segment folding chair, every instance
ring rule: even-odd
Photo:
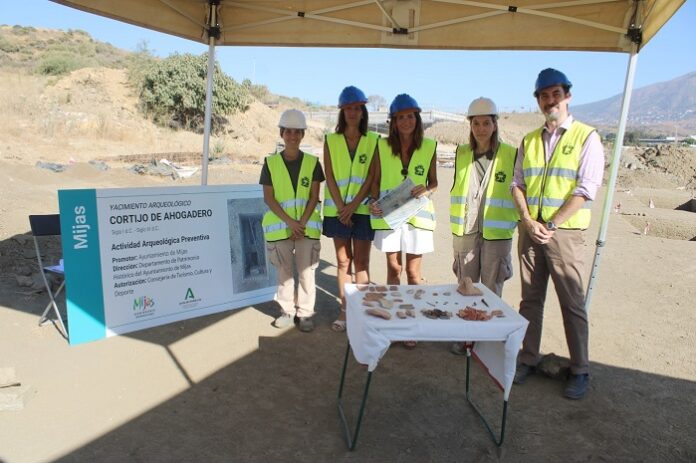
[[[61,258],[58,265],[48,266],[44,266],[41,256],[38,237],[57,236],[61,236],[60,222],[60,218],[59,214],[51,214],[49,215],[29,215],[29,219],[35,247],[38,264],[50,301],[43,312],[39,320],[40,326],[49,321],[49,312],[53,309],[56,319],[62,330],[62,333],[67,339],[68,333],[57,305],[56,299],[64,288],[65,284],[63,262]],[[47,277],[47,273],[61,276],[63,281],[55,292],[52,291],[51,286]]]

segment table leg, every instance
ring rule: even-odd
[[[507,413],[508,401],[504,399],[503,404],[502,420],[501,424],[500,437],[498,438],[478,407],[474,403],[471,398],[470,389],[470,376],[471,354],[471,347],[467,347],[466,374],[466,397],[468,402],[480,417],[484,424],[488,432],[498,447],[502,445],[504,437]]]
[[[353,451],[356,445],[367,398],[369,390],[372,374],[369,370],[368,372],[365,386],[354,432],[352,433],[346,416],[344,410],[342,399],[343,390],[345,379],[345,375],[350,352],[350,342],[348,342],[342,370],[338,394],[338,410],[349,451]]]

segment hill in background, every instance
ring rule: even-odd
[[[696,134],[696,71],[674,79],[634,89],[629,110],[628,127],[635,129],[647,129],[658,135],[669,135],[674,136],[676,128],[679,136]],[[596,125],[606,127],[615,127],[618,123],[618,118],[623,95],[619,94],[613,97],[596,102],[572,107],[572,113],[579,118]]]
[[[0,129],[0,159],[33,164],[38,160],[64,163],[94,160],[117,160],[129,155],[145,154],[157,159],[177,153],[189,153],[193,157],[201,156],[202,138],[200,134],[156,125],[141,113],[135,88],[128,79],[127,67],[138,55],[95,40],[82,30],[49,30],[18,26],[0,26],[0,103],[7,114]],[[234,160],[258,161],[274,149],[280,140],[277,125],[280,112],[289,107],[297,107],[311,113],[312,105],[301,100],[267,93],[256,97],[247,110],[230,116],[224,132],[211,138],[210,152],[213,157],[227,156]],[[669,127],[667,134],[674,134],[674,128],[667,120],[668,115],[680,115],[684,121],[690,121],[688,107],[694,107],[696,72],[677,80],[636,90],[631,113],[644,114],[642,121],[657,120]],[[523,135],[543,122],[542,116],[538,112],[502,114],[500,120],[501,139],[513,145],[518,145]],[[455,145],[468,141],[468,122],[439,122],[428,128],[425,135],[438,139],[441,152],[453,152]],[[618,97],[605,101],[573,108],[573,113],[590,122],[607,121],[618,116]],[[304,141],[311,152],[321,153],[323,135],[333,130],[336,120],[310,119],[310,127]],[[658,102],[659,98],[673,97],[670,104]]]
[[[75,69],[86,67],[124,68],[127,64],[128,58],[132,53],[119,49],[107,43],[94,40],[87,32],[79,30],[70,30],[66,31],[42,29],[31,27],[1,25],[0,30],[0,67],[6,70],[14,69],[29,72],[49,75],[58,73],[64,70],[52,68],[58,61],[62,61],[72,68],[64,69],[68,72]]]
[[[200,133],[157,126],[142,114],[135,88],[128,80],[127,66],[134,54],[94,40],[85,32],[48,30],[16,26],[0,26],[0,104],[5,110],[6,117],[0,128],[0,159],[32,163],[40,160],[63,163],[115,158],[136,154],[202,153],[203,139]],[[262,100],[254,100],[246,111],[229,116],[225,132],[211,138],[210,153],[215,157],[228,156],[234,159],[257,159],[274,150],[278,139],[277,121],[281,111],[290,106],[304,108],[306,104],[297,99],[274,95],[269,92]],[[308,142],[320,145],[325,126],[312,125],[306,137]],[[52,64],[58,62],[74,66],[75,70],[54,68]]]
[[[0,158],[33,163],[39,160],[65,163],[98,159],[113,160],[136,154],[169,154],[186,152],[196,155],[202,151],[202,136],[198,133],[157,126],[141,113],[135,88],[128,80],[127,66],[138,55],[92,39],[86,32],[49,30],[18,26],[0,26],[0,103],[6,110],[7,117],[0,129]],[[288,107],[297,107],[311,115],[314,106],[295,98],[274,95],[269,92],[252,102],[246,111],[230,116],[224,133],[211,139],[210,152],[215,157],[227,156],[236,160],[258,160],[274,150],[280,140],[277,125],[280,113]],[[510,143],[517,145],[523,134],[542,122],[540,114],[528,113],[501,116],[501,136]],[[438,139],[446,151],[453,150],[454,144],[467,141],[469,124],[445,122],[429,128],[427,134]],[[303,142],[316,153],[321,153],[323,134],[332,131],[336,123],[335,118],[313,120],[309,118],[310,127]],[[70,65],[68,69],[56,67],[57,62]]]

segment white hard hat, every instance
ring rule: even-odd
[[[278,126],[282,128],[297,129],[306,129],[307,127],[305,116],[302,112],[296,109],[289,109],[284,111],[281,115]]]
[[[477,116],[483,116],[488,115],[497,116],[498,114],[497,108],[495,104],[491,99],[483,97],[479,97],[471,102],[468,109],[467,117],[470,118]]]

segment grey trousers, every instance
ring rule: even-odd
[[[454,255],[453,272],[457,276],[458,284],[462,284],[463,278],[468,277],[474,282],[480,281],[497,295],[501,297],[504,282],[512,277],[512,263],[511,258],[512,240],[484,240],[480,233],[460,236],[453,235],[453,251]]]
[[[522,297],[519,313],[529,321],[521,352],[519,358],[521,363],[534,366],[539,362],[545,300],[549,277],[553,281],[559,300],[570,358],[570,369],[573,374],[583,374],[589,372],[588,337],[588,318],[584,307],[585,293],[582,276],[584,267],[583,250],[585,239],[585,231],[557,229],[549,243],[542,245],[534,243],[523,226],[519,226],[519,240],[518,245],[522,290]]]

